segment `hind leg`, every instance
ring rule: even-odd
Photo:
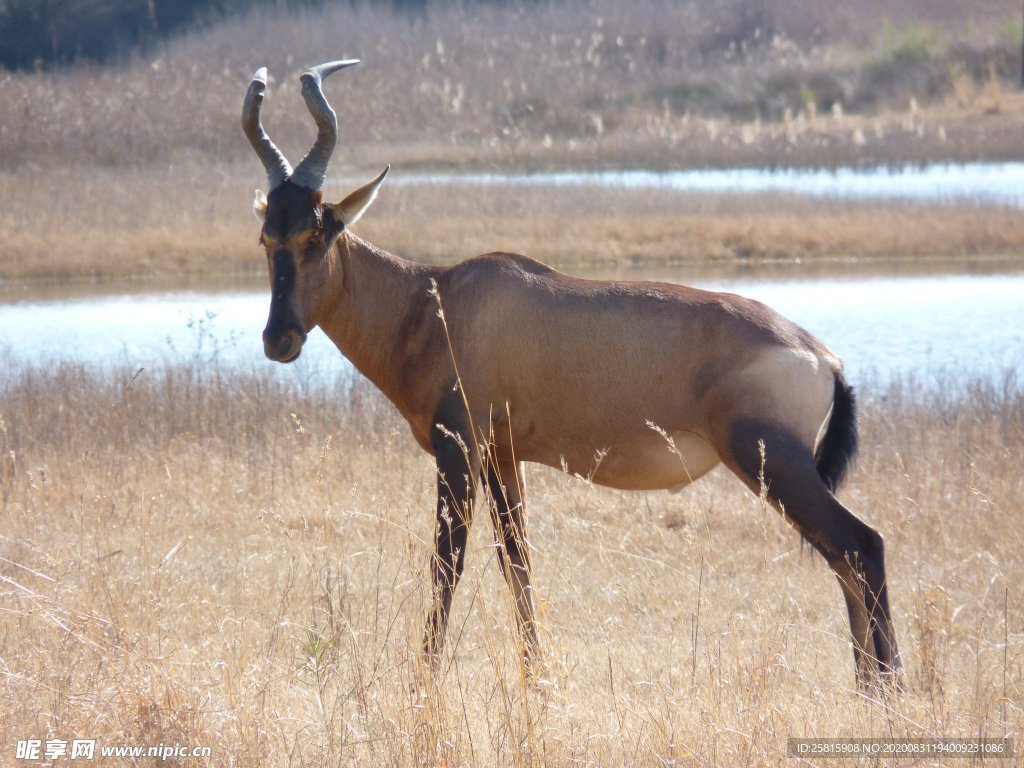
[[[723,460],[756,494],[761,491],[762,477],[769,498],[825,558],[839,580],[848,609],[858,683],[868,685],[879,675],[887,682],[895,682],[900,663],[888,600],[882,536],[843,506],[829,490],[817,472],[812,449],[801,440],[777,425],[751,420],[734,424],[726,437],[729,451],[723,452]],[[765,446],[762,460],[760,442]]]

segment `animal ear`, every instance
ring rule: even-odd
[[[254,215],[261,223],[265,220],[268,204],[268,200],[266,195],[263,191],[256,189],[252,209]]]
[[[375,199],[376,195],[390,168],[389,164],[376,178],[352,192],[339,202],[328,206],[336,222],[345,227],[353,225],[361,216]]]

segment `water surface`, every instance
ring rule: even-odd
[[[810,330],[844,359],[852,382],[911,375],[931,387],[951,376],[1000,379],[1009,371],[1024,372],[1024,272],[990,274],[759,278],[751,276],[689,280],[691,285],[743,294],[763,301]],[[167,365],[223,366],[243,370],[272,370],[280,376],[304,378],[308,383],[330,386],[352,370],[321,331],[313,331],[299,361],[289,367],[271,363],[263,357],[261,335],[269,305],[269,293],[263,288],[210,292],[183,290],[154,293],[48,298],[34,297],[0,303],[0,348],[4,348],[8,367],[70,361],[96,367],[140,368]],[[683,283],[683,274],[659,276]]]
[[[667,190],[742,194],[772,192],[844,199],[887,199],[939,203],[962,203],[1024,207],[1024,162],[1002,163],[932,164],[919,166],[823,169],[783,169],[775,170],[755,168],[696,170],[692,169],[663,171],[633,170],[515,174],[427,174],[397,176],[391,183],[405,185],[462,185],[563,187],[567,186]]]

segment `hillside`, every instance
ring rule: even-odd
[[[93,63],[0,75],[0,169],[78,165],[152,164],[197,157],[220,162],[247,159],[248,149],[238,129],[238,102],[254,68],[267,64],[272,76],[267,119],[273,137],[291,153],[301,153],[312,132],[293,79],[308,64],[339,57],[361,57],[365,67],[332,87],[347,148],[357,144],[394,162],[420,166],[514,164],[533,168],[566,165],[825,165],[953,159],[1002,159],[1019,156],[1014,95],[1020,68],[1020,9],[1010,0],[976,3],[922,0],[893,4],[877,0],[846,9],[818,0],[718,0],[712,3],[676,3],[669,0],[428,4],[417,14],[391,4],[258,7],[116,57],[107,66]]]

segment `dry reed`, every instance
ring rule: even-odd
[[[254,67],[267,63],[273,76],[265,109],[268,129],[293,161],[310,145],[313,129],[293,78],[301,65],[342,55],[362,56],[366,64],[332,87],[343,136],[332,167],[337,195],[342,176],[360,179],[390,161],[394,180],[421,168],[492,169],[835,165],[1017,158],[1024,96],[1004,88],[1013,41],[1006,21],[1017,9],[1006,0],[979,7],[950,0],[860,5],[856,14],[805,0],[717,0],[713,4],[568,2],[523,5],[432,4],[422,17],[397,14],[384,4],[357,4],[294,12],[260,10],[169,41],[157,51],[107,67],[85,65],[54,71],[0,76],[0,280],[138,277],[223,274],[261,270],[249,212],[252,188],[265,182],[237,123],[241,96]],[[750,201],[644,192],[549,191],[409,188],[391,185],[364,229],[377,244],[416,259],[447,263],[496,247],[525,253],[561,265],[689,262],[1003,256],[1022,252],[1021,218],[1008,211],[806,202],[783,197]],[[913,76],[884,78],[885,67],[909,72],[941,70],[950,96],[925,94]],[[870,82],[878,87],[858,111],[853,85],[836,90],[826,84]]]
[[[293,79],[302,66],[342,56],[364,58],[366,66],[337,89],[345,141],[366,151],[387,146],[390,161],[402,165],[528,164],[533,166],[636,163],[663,168],[668,154],[681,166],[834,164],[1018,157],[1019,99],[1005,98],[997,111],[980,86],[1017,77],[1019,7],[1009,0],[969,4],[953,0],[861,3],[854,12],[811,0],[718,0],[708,3],[555,0],[530,4],[434,3],[419,17],[394,12],[388,3],[329,4],[320,9],[261,9],[169,41],[156,51],[107,67],[84,65],[54,72],[4,74],[0,79],[0,168],[37,171],[74,165],[160,165],[196,158],[207,164],[249,158],[238,128],[239,99],[254,68],[266,64],[275,80],[270,84],[271,132],[288,153],[303,152],[313,133]]]
[[[1024,251],[1024,219],[1011,208],[818,200],[775,194],[739,196],[628,189],[485,187],[454,183],[438,186],[402,185],[403,171],[394,170],[373,210],[357,226],[358,233],[380,246],[417,261],[450,264],[489,250],[521,252],[565,269],[584,265],[606,269],[675,264],[757,264],[783,261],[822,264],[854,260],[884,262],[999,258],[1014,260]],[[252,189],[266,184],[256,160],[241,167],[207,168],[188,164],[156,173],[140,169],[71,169],[50,173],[49,184],[24,188],[19,175],[0,174],[0,251],[11,256],[0,261],[0,281],[188,277],[210,280],[215,275],[265,274],[265,260],[257,243],[258,225],[251,215]],[[371,174],[341,176],[342,168],[325,193],[337,199]]]
[[[999,385],[954,383],[924,393],[912,382],[865,387],[862,460],[841,497],[886,534],[895,614],[910,686],[905,695],[876,700],[855,692],[846,622],[839,591],[823,562],[801,550],[798,537],[721,469],[681,495],[613,493],[546,469],[529,468],[526,479],[547,678],[537,688],[520,686],[510,607],[484,514],[473,531],[466,578],[456,598],[449,645],[437,686],[414,695],[421,624],[428,602],[434,471],[389,406],[364,383],[308,391],[287,378],[210,369],[98,371],[63,366],[11,372],[0,396],[0,609],[3,613],[0,745],[8,761],[19,738],[95,738],[99,744],[173,744],[212,747],[211,765],[788,765],[786,737],[1017,737],[1024,722],[1024,611],[1017,586],[1024,576],[1019,533],[1024,404],[1018,381]]]
[[[415,448],[395,413],[364,383],[340,383],[332,393],[271,375],[198,367],[138,371],[60,367],[9,371],[0,384],[0,760],[12,761],[17,740],[92,738],[103,744],[210,746],[213,765],[784,765],[787,736],[1018,736],[1024,719],[1024,609],[1017,586],[1024,576],[1019,531],[1024,412],[1019,385],[949,384],[923,393],[912,382],[865,388],[862,460],[842,498],[886,534],[895,614],[911,687],[905,695],[876,701],[854,692],[846,620],[838,589],[823,563],[801,551],[797,536],[722,470],[677,497],[610,492],[541,468],[526,475],[542,637],[550,672],[539,687],[521,686],[509,603],[484,515],[476,526],[438,686],[418,689],[417,648],[428,601],[434,479],[431,461]],[[263,183],[237,128],[239,98],[252,68],[265,62],[286,81],[302,63],[343,53],[368,59],[341,113],[346,141],[334,165],[497,166],[689,165],[1016,156],[1020,100],[963,72],[952,104],[823,119],[809,110],[773,122],[667,112],[662,100],[693,61],[670,49],[635,104],[628,55],[656,56],[656,38],[638,39],[669,4],[651,0],[635,8],[610,3],[601,18],[583,3],[559,16],[555,3],[511,19],[494,8],[466,20],[447,10],[403,27],[374,5],[285,19],[269,12],[170,43],[158,57],[113,68],[3,77],[0,124],[0,276],[7,279],[237,272],[262,268],[249,211],[251,185]],[[499,246],[560,263],[815,258],[990,255],[1021,251],[1020,218],[1007,211],[665,195],[453,189],[442,195],[394,187],[360,231],[401,254],[444,263]],[[304,150],[312,131],[293,90],[272,89],[267,122],[288,152]],[[822,58],[852,56],[842,40],[872,46],[855,16],[827,8],[832,46]],[[736,82],[777,54],[767,50],[707,72]],[[815,22],[800,3],[779,3],[777,13]],[[938,18],[957,20],[963,3],[944,2]],[[993,15],[984,16],[973,34],[991,35]]]

